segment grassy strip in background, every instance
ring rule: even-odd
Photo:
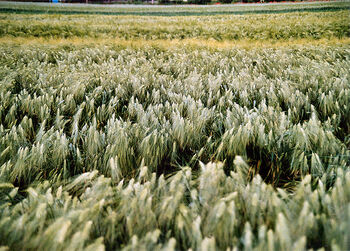
[[[332,6],[328,7],[305,8],[293,9],[271,10],[260,10],[232,11],[221,11],[199,12],[180,11],[166,12],[157,11],[135,12],[129,11],[127,12],[123,11],[119,12],[115,11],[112,12],[108,11],[83,11],[61,10],[55,10],[47,9],[49,10],[28,9],[6,8],[0,7],[0,13],[23,14],[52,14],[75,15],[80,15],[84,14],[93,15],[110,15],[117,16],[121,15],[152,16],[200,16],[223,15],[234,15],[257,14],[276,14],[300,12],[331,12],[343,10],[348,10],[350,6]]]
[[[62,47],[75,49],[98,46],[108,46],[124,48],[141,48],[150,47],[159,48],[163,50],[181,48],[192,48],[194,49],[205,48],[213,50],[243,48],[241,49],[256,50],[266,48],[301,48],[305,46],[335,46],[340,47],[350,45],[350,38],[336,39],[321,39],[317,40],[303,39],[297,39],[284,41],[268,40],[245,40],[223,41],[191,39],[156,40],[148,40],[140,39],[132,40],[104,38],[91,39],[75,37],[65,39],[34,37],[0,37],[0,44],[11,46],[18,46],[25,49],[31,46],[34,48],[45,46],[55,49]]]
[[[292,12],[300,10],[301,11],[335,10],[346,10],[350,5],[348,1],[338,2],[300,3],[289,4],[241,5],[227,5],[205,6],[196,6],[184,5],[180,6],[142,5],[134,5],[130,7],[130,5],[105,5],[65,4],[30,3],[0,2],[0,10],[15,12],[28,11],[33,13],[38,12],[70,14],[95,14],[102,13],[106,15],[133,13],[136,15],[157,15],[173,15],[177,13],[181,13],[181,15],[210,15],[220,13],[225,14],[225,12],[232,13],[247,13],[251,12],[256,13],[275,13],[292,11]]]
[[[350,27],[347,10],[329,13],[304,13],[261,15],[227,16],[192,17],[153,17],[127,16],[123,17],[101,16],[84,16],[38,15],[0,15],[0,36],[62,38],[80,37],[97,39],[102,38],[114,38],[130,40],[141,39],[151,40],[192,39],[206,40],[211,39],[220,41],[231,40],[282,40],[336,38],[343,38],[350,37]]]

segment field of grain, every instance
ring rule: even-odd
[[[348,2],[249,6],[148,6],[133,7],[27,4],[0,2],[0,250],[304,250],[347,250],[350,246],[350,63],[350,23]]]

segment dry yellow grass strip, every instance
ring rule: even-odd
[[[307,45],[314,46],[322,45],[326,46],[343,45],[350,45],[350,38],[336,39],[338,38],[313,40],[307,39],[298,39],[278,41],[274,40],[266,40],[262,41],[256,40],[245,40],[223,41],[196,39],[186,39],[180,40],[176,39],[172,40],[143,40],[145,39],[130,40],[106,38],[98,38],[94,39],[88,38],[66,38],[68,39],[41,38],[29,37],[31,38],[15,37],[0,37],[0,44],[5,45],[15,45],[19,46],[23,45],[25,46],[30,45],[37,46],[35,45],[56,46],[94,46],[98,45],[107,46],[117,46],[137,48],[148,47],[173,48],[186,47],[191,47],[215,49],[222,49],[239,48],[246,49],[269,48],[275,48],[297,46],[303,46]]]

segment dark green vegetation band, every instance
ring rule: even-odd
[[[46,10],[36,9],[28,9],[6,8],[0,8],[0,13],[5,13],[28,14],[51,14],[74,15],[113,15],[117,16],[124,15],[147,16],[200,16],[223,15],[233,15],[256,14],[280,14],[284,13],[305,12],[327,12],[345,10],[349,10],[349,7],[343,6],[335,6],[331,7],[323,7],[307,8],[291,9],[271,10],[235,11],[217,11],[201,12],[179,11],[169,12],[149,11],[145,12],[137,11],[128,11],[124,12],[120,11],[113,12],[107,11],[94,11],[60,10],[54,10],[50,9]]]

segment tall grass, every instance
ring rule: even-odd
[[[283,190],[274,188],[266,184],[258,174],[248,185],[243,170],[247,164],[241,158],[236,157],[237,170],[226,175],[221,164],[210,163],[202,166],[199,176],[188,168],[184,168],[166,180],[162,174],[157,180],[155,173],[150,174],[148,168],[144,167],[139,175],[125,183],[101,176],[95,171],[82,174],[63,186],[56,183],[44,182],[32,188],[27,189],[28,196],[20,201],[17,189],[10,184],[2,183],[0,187],[2,203],[0,226],[0,241],[12,249],[43,250],[102,250],[106,249],[139,250],[219,250],[225,249],[234,250],[303,250],[309,248],[323,248],[335,250],[346,250],[349,243],[348,235],[350,211],[349,203],[350,179],[349,173],[339,169],[334,172],[336,178],[332,189],[327,189],[325,182],[327,174],[313,184],[311,176],[307,175],[295,188],[293,194],[288,194]]]
[[[1,58],[0,140],[1,192],[0,243],[12,249],[102,250],[119,249],[133,250],[138,249],[268,249],[303,250],[307,248],[346,249],[348,242],[346,231],[349,227],[349,165],[350,159],[349,60],[350,54],[347,46],[334,48],[312,47],[300,49],[222,50],[164,50],[157,48],[131,49],[93,48],[28,48],[3,46]]]
[[[9,48],[3,48],[1,91],[1,161],[10,167],[3,171],[4,179],[19,183],[29,184],[36,179],[55,175],[67,177],[86,171],[98,169],[106,175],[111,175],[109,164],[112,157],[123,175],[130,176],[142,162],[153,171],[161,172],[175,170],[179,164],[195,167],[199,161],[225,161],[225,169],[231,170],[234,157],[238,155],[245,156],[255,173],[260,173],[267,181],[278,182],[289,177],[299,178],[308,173],[318,176],[349,163],[349,81],[348,70],[349,52],[347,48],[312,48],[308,49],[267,49],[256,51],[235,50],[216,52],[204,50],[182,52],[178,50],[164,51],[154,48],[134,50],[86,49],[52,51],[43,49],[24,50]]]
[[[347,12],[339,11],[335,13],[262,15],[248,16],[156,17],[151,21],[143,17],[28,15],[2,15],[0,22],[0,41],[6,41],[0,47],[0,250],[304,250],[308,249],[345,250],[349,248],[350,208],[350,53]],[[26,41],[24,45],[12,44],[13,41]],[[53,38],[61,38],[62,44],[53,42]],[[258,49],[253,45],[269,43]],[[304,24],[296,23],[295,18],[300,18]],[[299,40],[297,47],[290,45]]]

